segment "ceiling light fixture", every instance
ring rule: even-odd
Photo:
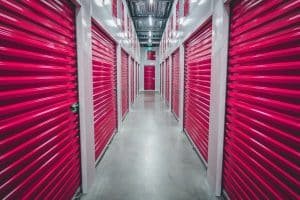
[[[206,3],[206,0],[200,0],[198,4],[198,5],[202,5],[202,4]]]
[[[153,36],[152,35],[152,32],[150,30],[149,32],[149,37]]]
[[[98,5],[99,7],[103,7],[103,0],[97,0],[95,1],[96,5]]]
[[[149,25],[152,26],[153,24],[152,18],[153,17],[149,16]]]
[[[150,4],[153,4],[153,0],[149,0]]]
[[[150,37],[148,40],[148,43],[152,43],[152,41]]]

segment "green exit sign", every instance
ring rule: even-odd
[[[150,46],[148,46],[147,50],[150,51],[152,50],[152,47]]]

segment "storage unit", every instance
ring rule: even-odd
[[[136,61],[135,70],[135,96],[137,97],[139,90],[138,86],[139,88],[139,65]]]
[[[129,110],[129,90],[128,92],[129,87],[128,74],[128,60],[129,58],[127,53],[122,49],[121,52],[121,69],[122,67],[121,74],[121,84],[122,102],[122,118],[124,119],[126,115]]]
[[[134,102],[136,98],[136,80],[137,82],[136,75],[136,70],[137,68],[135,60],[134,63],[133,68],[134,66],[133,71],[133,80],[134,80],[133,84],[133,88]]]
[[[137,96],[139,93],[139,80],[140,76],[139,72],[140,74],[139,69],[139,65],[137,62],[137,76],[136,74],[137,78],[136,86],[137,88]]]
[[[155,66],[153,65],[146,65],[148,66],[144,66],[144,90],[155,90]]]
[[[210,101],[211,56],[212,34],[212,22],[210,18],[204,25],[191,36],[185,44],[185,81],[184,104],[184,129],[190,137],[203,158],[207,163],[208,151],[209,111]]]
[[[165,98],[165,71],[164,62],[162,62],[162,81],[161,79],[162,85],[162,97]]]
[[[95,157],[97,161],[104,151],[106,146],[116,130],[117,126],[117,118],[116,95],[116,46],[114,41],[100,29],[98,25],[94,22],[92,22],[92,55],[93,77],[93,94],[94,116],[94,126],[95,148]]]
[[[165,70],[166,74],[165,87],[165,96],[166,104],[169,105],[170,93],[170,69],[169,58],[166,59]]]
[[[68,1],[58,0],[56,1],[0,1],[0,35],[1,39],[0,48],[0,134],[1,141],[0,150],[1,154],[0,175],[0,199],[71,199],[80,185],[81,177],[78,114],[78,103],[75,31],[75,7]]]
[[[231,7],[229,54],[225,135],[224,152],[223,185],[230,199],[299,199],[300,194],[299,169],[299,146],[300,142],[299,135],[300,125],[299,121],[300,111],[299,107],[300,97],[300,22],[299,17],[300,1],[267,1],[243,0],[234,2]]]
[[[137,83],[136,81],[137,87],[136,85],[137,89],[137,96],[139,93],[139,74],[140,72],[139,71],[140,67],[138,66],[140,66],[137,62],[137,76],[136,74],[137,78]]]
[[[134,62],[134,98],[136,98],[136,93],[137,95],[136,91],[137,93],[137,64],[138,63]]]
[[[171,95],[172,93],[172,97],[171,102],[172,100],[171,107],[172,107],[171,110],[174,114],[176,119],[178,119],[179,115],[179,49],[177,49],[172,55],[172,90]]]
[[[132,57],[131,59],[131,65],[130,70],[131,76],[130,74],[131,78],[131,80],[130,84],[131,82],[130,89],[131,93],[131,97],[130,101],[132,105],[133,103],[135,98],[134,91],[134,81],[135,83],[134,78],[134,61]]]
[[[159,78],[160,82],[160,94],[162,94],[162,64],[159,65],[160,67],[159,71],[160,69],[160,80]]]

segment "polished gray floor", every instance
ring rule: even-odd
[[[88,195],[84,195],[81,199],[117,200],[197,200],[214,199],[208,193],[208,188],[206,180],[206,172],[205,167],[197,156],[187,138],[179,129],[177,122],[172,114],[168,112],[159,95],[151,93],[146,93],[140,95],[124,122],[124,126],[116,135],[97,167],[96,174],[96,180]]]

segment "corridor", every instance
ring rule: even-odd
[[[90,191],[87,195],[83,195],[81,199],[122,200],[175,200],[212,199],[208,194],[208,187],[206,181],[206,171],[204,166],[196,154],[187,138],[180,130],[172,113],[167,110],[160,95],[149,92],[138,96],[137,100],[133,106],[132,112],[129,113],[120,132],[116,134],[110,145],[96,169],[96,179]]]

